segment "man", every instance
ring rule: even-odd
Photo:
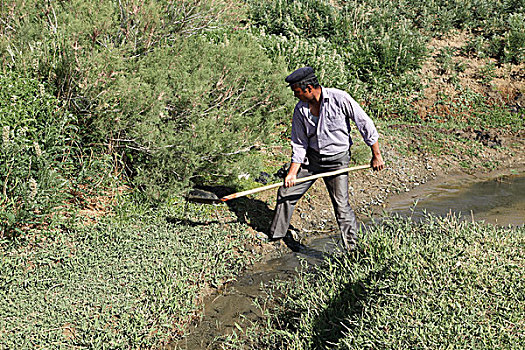
[[[348,167],[352,142],[350,135],[351,121],[356,125],[366,144],[371,147],[372,154],[371,167],[375,170],[381,170],[385,167],[378,145],[379,135],[372,120],[352,98],[348,93],[340,90],[320,86],[313,69],[309,67],[303,67],[293,72],[285,80],[294,92],[294,96],[300,100],[295,107],[292,123],[291,142],[292,150],[291,165],[285,178],[284,185],[278,191],[276,208],[273,221],[270,228],[269,236],[272,241],[282,239],[294,252],[300,249],[288,230],[293,211],[298,201],[316,180],[295,184],[298,178]],[[351,251],[356,249],[357,241],[357,225],[355,215],[349,203],[348,188],[348,173],[324,178],[333,206],[345,249]]]

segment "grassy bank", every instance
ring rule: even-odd
[[[434,349],[439,348],[500,349],[522,349],[525,345],[525,307],[524,278],[525,228],[513,230],[473,223],[459,222],[455,217],[440,219],[429,216],[423,224],[389,217],[363,235],[362,251],[355,256],[330,256],[323,265],[301,274],[291,282],[277,283],[259,303],[266,311],[266,320],[230,337],[222,343],[224,348],[291,349]]]
[[[127,206],[116,217],[105,219],[94,225],[70,231],[62,235],[42,237],[37,241],[23,240],[2,242],[0,265],[0,349],[72,348],[101,349],[154,348],[174,337],[183,335],[188,324],[200,311],[203,296],[212,289],[221,286],[236,275],[257,257],[244,246],[250,238],[245,226],[234,222],[226,224],[218,222],[214,213],[207,208],[190,206],[185,214],[177,205],[170,209],[154,210]]]

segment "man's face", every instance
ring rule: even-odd
[[[292,91],[294,92],[294,96],[300,100],[304,102],[308,102],[314,99],[313,91],[312,90],[311,86],[308,86],[305,91],[304,89],[303,91],[297,84],[291,87]]]

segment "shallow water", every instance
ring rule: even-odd
[[[301,262],[306,261],[310,266],[322,262],[324,254],[332,254],[341,248],[337,234],[314,239],[307,243],[307,249],[300,253],[285,253],[281,256],[256,265],[237,280],[220,292],[210,297],[204,307],[204,316],[191,331],[190,335],[176,344],[170,344],[169,349],[216,349],[221,342],[214,338],[234,332],[238,333],[251,321],[257,321],[261,316],[260,310],[253,304],[254,300],[264,292],[264,287],[273,281],[284,280],[293,276],[304,266]],[[445,216],[451,213],[461,215],[464,219],[481,221],[504,226],[520,226],[525,224],[525,174],[516,175],[508,175],[481,181],[474,177],[455,177],[445,182],[428,184],[394,199],[387,205],[386,212],[422,219],[426,212],[441,216]]]
[[[485,222],[502,226],[520,226],[525,224],[525,174],[518,175],[507,175],[482,181],[472,177],[454,178],[449,181],[422,187],[401,198],[394,199],[392,203],[387,206],[387,212],[394,213],[419,219],[423,217],[425,211],[440,216],[445,216],[450,213],[454,213],[465,219]]]

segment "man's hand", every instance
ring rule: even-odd
[[[284,186],[287,187],[295,186],[297,178],[297,174],[301,165],[300,163],[292,163],[289,170],[287,175],[284,181]]]
[[[371,146],[372,153],[371,166],[374,171],[376,171],[383,170],[385,165],[379,149],[379,143],[377,142]]]
[[[383,170],[385,165],[382,157],[381,154],[380,154],[372,156],[371,165],[372,169],[376,171]]]
[[[297,176],[294,174],[288,174],[285,179],[284,182],[284,186],[286,187],[290,187],[295,185],[296,184]]]

